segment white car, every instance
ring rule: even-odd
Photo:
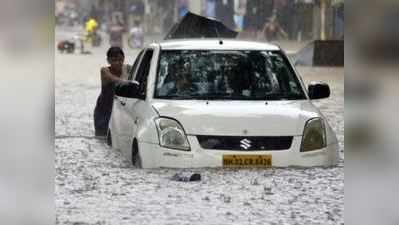
[[[338,152],[338,142],[335,134],[320,111],[313,105],[311,100],[329,97],[330,91],[328,84],[313,83],[306,89],[302,80],[284,52],[277,46],[264,43],[219,39],[183,39],[152,44],[140,52],[136,59],[128,81],[117,84],[115,88],[116,95],[109,127],[108,143],[120,150],[138,167],[148,168],[246,167],[327,166],[336,165]]]

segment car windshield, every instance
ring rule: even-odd
[[[165,99],[191,99],[214,100],[293,100],[306,99],[300,84],[291,67],[287,60],[280,51],[222,50],[163,50],[161,53],[156,81],[156,85],[154,97]]]

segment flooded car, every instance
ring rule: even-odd
[[[115,148],[120,149],[137,167],[148,168],[246,167],[331,166],[337,163],[338,139],[326,119],[314,105],[311,100],[326,98],[331,94],[328,84],[314,82],[305,87],[304,83],[285,53],[278,46],[263,43],[225,39],[176,39],[153,44],[141,51],[136,59],[128,81],[118,84],[115,89],[116,94],[108,134],[109,143]]]

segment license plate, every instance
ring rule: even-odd
[[[223,167],[271,167],[272,165],[272,156],[270,155],[223,155]]]

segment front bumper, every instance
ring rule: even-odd
[[[143,168],[158,168],[162,167],[169,168],[189,168],[212,167],[223,167],[223,154],[246,155],[272,155],[272,166],[277,167],[300,166],[300,167],[323,166],[329,166],[336,165],[338,154],[338,143],[331,144],[322,149],[308,152],[300,152],[300,148],[302,136],[295,136],[290,149],[286,150],[272,151],[237,151],[215,150],[207,150],[201,148],[196,137],[194,136],[187,136],[191,147],[191,151],[183,151],[170,149],[162,147],[158,144],[146,143],[143,142],[139,143],[139,149]]]

